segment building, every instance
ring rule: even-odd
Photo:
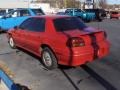
[[[18,1],[10,2],[4,1],[0,1],[0,8],[5,9],[5,8],[9,9],[16,8],[25,8],[29,7],[29,2]]]

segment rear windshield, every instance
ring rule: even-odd
[[[112,12],[112,14],[118,14],[118,12]]]
[[[37,15],[44,15],[43,11],[40,9],[32,9],[33,12]]]
[[[81,30],[87,27],[79,18],[75,17],[67,17],[63,18],[59,18],[54,20],[53,19],[54,25],[57,31],[67,31],[77,29]]]

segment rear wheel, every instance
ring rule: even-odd
[[[9,46],[14,49],[15,48],[16,48],[13,38],[10,36],[9,41]]]
[[[2,28],[0,26],[0,33],[2,33]]]
[[[99,22],[102,22],[102,19],[98,19]]]
[[[49,47],[44,47],[46,48],[43,48],[42,53],[42,61],[45,67],[50,70],[53,69],[57,68],[58,64],[57,65],[57,60],[54,54],[51,49],[47,48]]]
[[[92,21],[87,19],[83,21],[87,22],[85,23],[90,23],[88,22]]]

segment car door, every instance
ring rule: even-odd
[[[82,10],[78,9],[74,9],[74,15],[80,17],[82,17],[82,15],[84,12]]]
[[[18,26],[18,27],[14,32],[14,40],[17,45],[21,47],[26,48],[26,38],[28,30],[28,28],[30,24],[31,22],[32,24],[32,18],[27,18],[29,19],[26,19],[23,23]]]
[[[32,23],[30,23],[29,28],[27,29],[29,29],[26,36],[26,43],[27,49],[36,54],[39,55],[40,47],[42,39],[43,35],[44,37],[45,29],[45,19],[43,18],[33,18]]]

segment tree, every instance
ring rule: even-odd
[[[104,9],[105,8],[107,7],[107,1],[105,0],[98,0],[99,6]]]
[[[47,3],[51,3],[49,4],[53,7],[64,8],[79,8],[81,3],[80,2],[79,0],[37,0],[37,2]]]

